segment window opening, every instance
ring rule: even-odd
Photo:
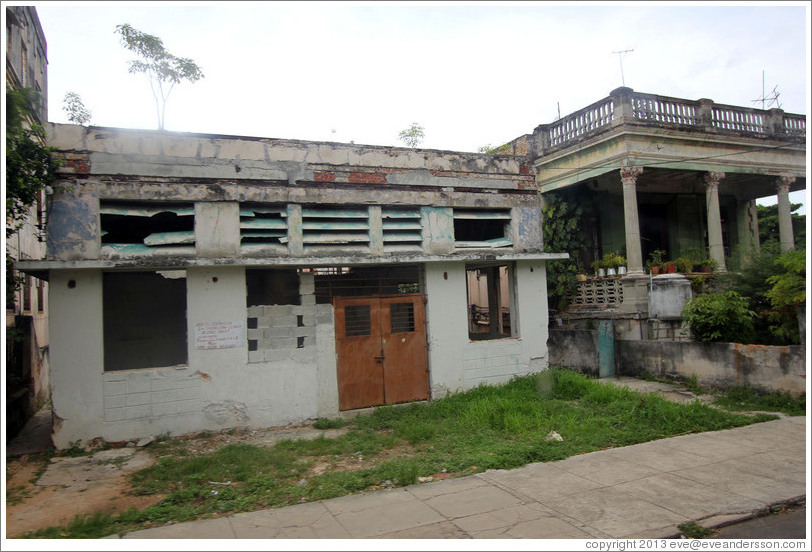
[[[194,208],[192,204],[124,203],[104,202],[100,207],[102,245],[107,246],[120,253],[140,254],[163,253],[177,253],[179,248],[193,252],[195,243],[194,226]]]
[[[469,209],[454,209],[453,213],[454,219],[454,225],[455,247],[460,248],[491,248],[512,247],[513,244],[509,237],[509,227],[511,219],[510,209],[479,210]]]
[[[390,295],[405,293],[419,293],[421,288],[421,268],[417,265],[403,265],[394,267],[353,267],[333,273],[326,272],[319,270],[314,272],[316,303],[321,304],[330,304],[334,296],[357,296]],[[310,269],[299,269],[304,272]]]
[[[367,336],[371,335],[371,326],[370,305],[350,305],[345,307],[345,337],[352,337]]]
[[[29,313],[31,310],[31,276],[25,276],[24,278],[22,294],[23,305],[23,309],[24,313]]]
[[[103,277],[103,318],[104,370],[111,371],[187,365],[186,277],[179,277],[178,271],[171,271],[165,276],[157,272],[127,272],[105,273]]]
[[[39,313],[44,313],[44,295],[45,297],[44,288],[44,281],[37,279],[37,309]]]
[[[466,269],[467,292],[468,296],[469,338],[473,340],[480,340],[504,338],[516,335],[513,331],[513,316],[511,299],[512,291],[512,284],[508,265],[472,267]]]
[[[246,269],[247,307],[262,305],[301,305],[299,290],[299,276],[295,268],[289,269]]]
[[[404,303],[390,303],[390,323],[391,333],[406,333],[415,332],[414,305],[411,301]]]

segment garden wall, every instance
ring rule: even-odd
[[[745,345],[734,343],[715,343],[615,340],[616,374],[622,376],[638,376],[644,374],[660,377],[685,378],[695,376],[701,385],[717,387],[746,386],[772,391],[784,391],[796,396],[806,392],[805,346],[777,346]],[[598,361],[597,332],[585,330],[551,330],[548,345],[550,365],[567,367],[583,372],[597,374]]]

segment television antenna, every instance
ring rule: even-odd
[[[628,50],[616,51],[611,52],[614,54],[618,54],[619,58],[621,74],[622,82],[622,84],[625,88],[625,79],[624,77],[622,61],[623,55],[634,51],[634,49],[626,49]]]
[[[780,93],[778,92],[778,88],[776,85],[773,89],[770,96],[767,96],[765,92],[765,74],[762,70],[762,93],[761,97],[751,101],[755,104],[760,102],[763,110],[774,105],[776,105],[779,109],[782,107],[780,102],[778,100]]]

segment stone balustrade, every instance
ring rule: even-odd
[[[533,137],[539,155],[547,151],[566,147],[583,139],[606,131],[620,124],[650,125],[660,127],[677,127],[684,130],[694,130],[723,134],[750,134],[781,139],[805,138],[806,117],[802,115],[785,113],[780,109],[764,110],[719,104],[707,99],[691,100],[635,92],[629,88],[618,88],[608,97],[564,117],[553,123],[540,125],[534,130]]]

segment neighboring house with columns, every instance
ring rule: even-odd
[[[569,308],[556,316],[575,323],[604,318],[614,319],[617,335],[624,339],[645,339],[657,334],[661,324],[674,325],[664,334],[677,339],[678,315],[662,317],[650,303],[650,289],[659,282],[646,273],[646,260],[654,250],[665,250],[670,260],[693,253],[714,259],[718,273],[740,266],[748,254],[759,251],[756,199],[778,194],[781,249],[793,248],[791,212],[788,193],[806,189],[806,117],[777,109],[763,110],[718,104],[708,99],[688,100],[635,92],[628,88],[618,88],[606,98],[511,142],[508,153],[531,155],[541,196],[558,193],[584,208],[583,228],[587,243],[578,260],[584,268],[607,252],[621,251],[627,256],[627,274],[621,278],[592,279],[579,284],[579,293],[570,298]]]

